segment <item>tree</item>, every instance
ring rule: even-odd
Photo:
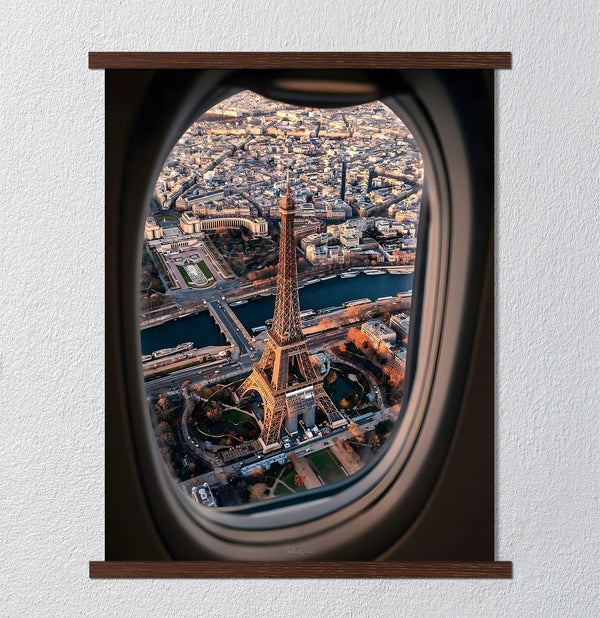
[[[347,350],[347,347],[345,343],[341,343],[338,347],[339,354],[340,353],[344,354]]]
[[[251,472],[248,478],[248,482],[252,484],[261,483],[264,481],[264,472],[260,466],[256,466]]]
[[[334,319],[327,317],[325,317],[320,320],[319,325],[318,325],[320,330],[327,330],[335,327],[338,325],[337,321],[333,320]]]
[[[379,436],[383,436],[390,432],[393,428],[393,424],[391,420],[387,419],[376,423],[375,428],[376,434]]]
[[[388,381],[391,387],[396,389],[401,388],[404,382],[405,376],[405,370],[403,364],[401,367],[395,364],[385,366],[383,370],[388,377]]]
[[[352,421],[348,426],[348,430],[349,430],[354,440],[355,441],[362,444],[366,441],[365,433],[356,422]]]
[[[309,265],[306,259],[302,257],[298,259],[297,266],[299,271],[302,271],[306,269]]]
[[[352,408],[357,405],[357,394],[351,393],[344,396],[340,401],[340,407],[344,409]]]
[[[300,474],[296,474],[294,477],[294,483],[296,487],[299,487],[304,486],[305,480]]]
[[[162,434],[162,440],[166,447],[174,448],[176,444],[176,443],[174,435],[171,430]]]
[[[222,420],[223,416],[223,411],[221,406],[216,402],[210,402],[205,409],[205,415],[207,419],[213,422],[218,422]]]
[[[207,399],[211,397],[214,393],[216,389],[215,387],[206,386],[202,386],[199,384],[194,384],[192,388],[203,398]]]
[[[266,487],[265,483],[257,483],[252,486],[248,498],[248,502],[256,502],[262,500]]]
[[[381,445],[381,441],[378,435],[375,435],[372,440],[372,442],[371,446],[374,451],[378,449]]]
[[[347,340],[351,342],[359,349],[366,349],[369,345],[369,340],[365,333],[361,330],[352,326],[348,331]]]
[[[174,411],[174,407],[170,401],[165,396],[161,395],[158,399],[155,405],[155,412],[158,420],[163,421],[172,420],[172,415]]]
[[[362,317],[364,313],[364,309],[359,306],[352,306],[344,313],[344,317],[358,319]]]

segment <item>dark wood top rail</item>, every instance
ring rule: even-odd
[[[511,52],[506,52],[89,52],[89,69],[250,69],[254,68],[269,69],[285,68],[318,69],[458,69],[511,69]]]

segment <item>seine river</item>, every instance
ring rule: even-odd
[[[314,309],[315,311],[327,307],[340,305],[344,302],[366,297],[374,300],[379,297],[390,296],[412,289],[413,274],[369,276],[361,274],[354,278],[343,279],[339,278],[319,282],[300,289],[299,293],[301,310]],[[192,341],[196,347],[215,345],[222,345],[226,342],[208,311],[204,311],[199,314],[173,321],[141,331],[142,354],[148,354],[162,348],[173,347],[182,342]],[[249,332],[254,327],[264,325],[265,320],[273,317],[275,296],[267,296],[232,309]]]

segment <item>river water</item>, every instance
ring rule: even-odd
[[[340,305],[344,302],[366,297],[375,300],[379,297],[390,296],[412,289],[413,274],[369,276],[361,274],[354,278],[343,279],[337,278],[319,282],[300,289],[299,293],[301,310],[314,309],[315,311],[327,307]],[[142,354],[148,354],[162,348],[173,347],[182,342],[193,341],[196,347],[225,344],[226,342],[209,313],[205,311],[198,314],[146,329],[141,332]],[[248,331],[255,327],[264,325],[265,321],[273,316],[275,296],[262,297],[232,309]]]

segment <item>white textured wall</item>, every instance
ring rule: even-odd
[[[345,2],[198,1],[150,3],[142,1],[15,2],[2,1],[3,31],[0,40],[0,177],[2,201],[0,382],[2,395],[0,496],[2,525],[0,611],[3,615],[108,616],[220,615],[261,616],[571,616],[600,615],[597,589],[599,452],[598,447],[598,267],[598,8],[595,1],[509,0],[499,3],[468,0]],[[497,88],[498,181],[497,220],[498,257],[497,558],[515,561],[513,581],[89,581],[87,560],[103,558],[103,72],[86,70],[89,51],[273,51],[512,51],[514,70],[500,73]]]

